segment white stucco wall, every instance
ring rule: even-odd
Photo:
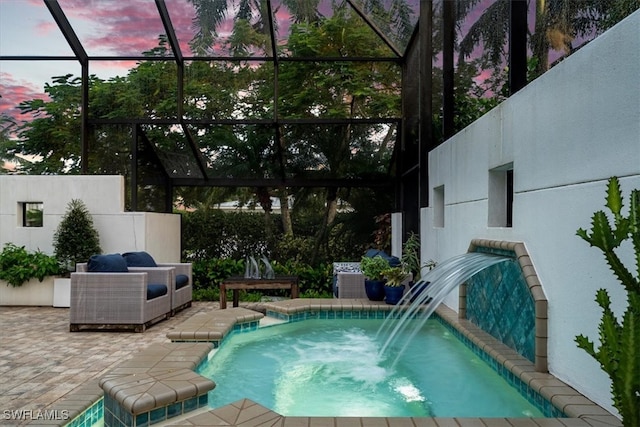
[[[466,251],[472,238],[483,238],[524,242],[530,254],[549,302],[549,369],[554,374],[612,412],[609,379],[592,358],[576,347],[574,336],[583,333],[595,340],[601,312],[594,300],[596,290],[602,286],[610,290],[617,313],[624,311],[624,293],[607,266],[601,253],[576,236],[577,228],[590,228],[590,218],[594,211],[603,209],[607,179],[614,175],[620,178],[627,207],[630,190],[640,187],[640,12],[632,15],[533,82],[501,105],[429,154],[430,207],[421,211],[422,259],[441,261]],[[490,169],[512,164],[514,173],[513,227],[490,227],[488,218],[492,215],[489,197]],[[444,227],[433,226],[437,210],[433,203],[444,187]],[[622,254],[633,270],[631,249],[626,246]],[[457,310],[457,294],[448,297],[446,304]]]
[[[53,236],[69,202],[73,199],[82,199],[93,218],[94,224],[99,233],[101,246],[104,253],[111,253],[142,250],[149,252],[158,262],[178,262],[180,258],[180,242],[181,224],[179,215],[141,212],[125,212],[124,178],[120,176],[19,175],[0,175],[0,245],[10,242],[34,250],[38,249],[48,254],[53,254]],[[43,227],[23,227],[21,223],[21,214],[19,204],[25,202],[43,202]]]

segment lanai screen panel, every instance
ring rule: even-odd
[[[184,120],[193,120],[197,121],[208,120],[230,120],[273,119],[274,75],[274,69],[273,62],[264,61],[228,60],[216,61],[186,61],[184,69],[183,116]]]
[[[89,56],[138,56],[155,48],[161,35],[166,34],[159,16],[154,0],[105,0],[93,1],[59,0],[59,4],[66,16],[83,46]]]
[[[419,17],[420,0],[381,0],[377,1],[365,0],[352,0],[353,4],[367,17],[384,36],[388,37],[389,41],[395,45],[401,53],[405,51]]]
[[[267,2],[263,0],[245,1],[230,1],[167,0],[166,4],[174,26],[181,29],[176,31],[182,51],[185,56],[203,56],[216,57],[249,56],[259,57],[270,56],[270,35]]]

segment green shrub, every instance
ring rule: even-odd
[[[226,212],[216,209],[201,209],[196,211],[182,214],[183,259],[191,261],[219,258],[239,259],[251,254],[259,254],[264,253],[269,256],[272,251],[273,240],[267,234],[265,228],[264,215],[260,213],[234,212]],[[273,229],[277,229],[277,223],[279,216],[273,215]]]
[[[370,244],[373,221],[362,221],[362,215],[358,216],[353,213],[339,213],[329,230],[328,240],[317,247],[316,242],[319,218],[294,216],[294,236],[283,234],[280,214],[271,214],[273,236],[267,233],[264,214],[259,212],[226,212],[216,209],[200,209],[193,212],[182,212],[183,260],[192,262],[218,258],[241,259],[248,255],[266,255],[269,260],[307,262],[312,259],[316,259],[316,265],[331,263],[335,261],[358,261]],[[319,253],[314,255],[316,248]]]
[[[36,278],[41,282],[47,276],[60,274],[60,270],[58,262],[55,257],[47,255],[40,251],[31,252],[26,250],[24,246],[20,247],[8,242],[0,253],[0,280],[8,281],[8,285],[18,287],[31,279]]]
[[[390,268],[388,260],[384,259],[379,254],[373,257],[369,257],[363,256],[361,260],[361,268],[363,273],[367,279],[376,281],[379,280],[383,280],[384,271]]]
[[[194,286],[193,297],[195,301],[217,301],[219,297],[219,286],[224,279],[234,276],[243,276],[245,269],[245,260],[218,259],[206,260],[194,261],[192,265]],[[272,262],[272,266],[276,275],[298,276],[301,297],[331,297],[332,281],[332,272],[330,266],[324,265],[314,268],[306,264],[292,260],[284,263]],[[242,301],[259,301],[263,293],[241,291],[239,295]],[[289,296],[288,290],[269,290],[268,294],[276,296]]]
[[[62,268],[67,271],[75,271],[75,267],[77,263],[87,262],[92,255],[101,253],[98,233],[94,226],[92,217],[88,210],[82,201],[78,199],[73,199],[67,204],[67,209],[53,237],[54,253]]]

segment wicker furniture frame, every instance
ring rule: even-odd
[[[154,272],[136,271],[132,267],[130,272],[116,273],[87,272],[87,264],[78,264],[75,273],[71,273],[70,324],[70,331],[74,332],[83,329],[94,329],[109,330],[132,329],[136,332],[143,332],[148,326],[169,317],[171,310],[171,290],[175,285],[175,269],[171,267],[154,268]],[[165,284],[169,290],[166,295],[147,300],[147,287],[149,283]]]
[[[171,289],[171,315],[173,316],[176,312],[188,307],[191,307],[192,303],[193,286],[192,269],[192,263],[157,263],[158,267],[162,268],[171,267],[175,269],[175,275],[183,274],[188,277],[188,284],[176,290],[175,281],[174,279]]]

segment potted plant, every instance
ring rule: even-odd
[[[420,254],[420,243],[419,236],[415,233],[411,232],[409,236],[403,245],[403,248],[401,258],[401,262],[405,269],[413,274],[413,281],[416,282],[420,279],[421,275]]]
[[[420,240],[418,234],[411,232],[409,236],[403,245],[403,249],[401,258],[401,262],[406,271],[413,273],[413,279],[410,285],[411,300],[412,302],[417,299],[418,295],[431,283],[427,281],[421,281],[422,273],[423,269],[432,270],[436,265],[436,261],[430,260],[421,265],[420,248]]]
[[[384,286],[385,280],[383,272],[390,267],[388,260],[378,255],[373,257],[363,257],[361,260],[361,269],[365,277],[365,290],[368,298],[373,301],[380,301],[384,300]]]
[[[391,267],[383,271],[383,274],[386,279],[385,287],[385,303],[395,305],[403,298],[405,288],[402,281],[406,280],[409,275],[405,270],[403,266],[399,266],[397,267]]]
[[[76,270],[76,263],[87,262],[92,255],[101,253],[98,233],[94,226],[92,217],[84,203],[78,199],[73,199],[67,204],[67,209],[57,228],[53,239],[54,253],[60,265],[64,277],[54,280],[54,307],[70,307],[70,273]]]
[[[7,243],[0,253],[0,280],[5,282],[6,286],[0,287],[0,305],[35,305],[51,306],[53,297],[53,276],[59,274],[59,266],[56,258],[39,251],[28,251],[24,246],[20,247],[12,243]]]

